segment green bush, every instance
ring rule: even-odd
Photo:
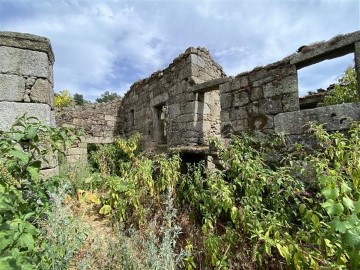
[[[356,72],[354,66],[349,66],[346,70],[344,74],[341,78],[338,79],[337,83],[335,83],[334,89],[329,93],[331,94],[326,95],[324,101],[324,105],[329,105],[345,103],[355,102],[359,101],[359,94],[357,90],[357,79]]]
[[[0,250],[0,269],[34,269],[40,260],[43,249],[39,230],[41,222],[47,218],[51,203],[49,195],[58,183],[48,180],[42,179],[40,172],[42,164],[49,161],[45,158],[50,155],[56,159],[56,153],[64,151],[66,146],[71,145],[73,139],[77,138],[72,129],[58,129],[41,124],[36,118],[29,117],[21,116],[9,131],[0,133]]]

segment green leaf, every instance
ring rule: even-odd
[[[299,207],[299,211],[302,215],[304,213],[306,209],[306,205],[305,204],[301,204]]]
[[[345,240],[346,244],[352,247],[360,247],[360,237],[359,233],[358,233],[354,230],[348,230],[346,234],[345,235]]]
[[[354,212],[356,213],[360,213],[360,197],[354,204]]]
[[[321,192],[321,193],[327,200],[330,199],[336,199],[339,195],[339,189],[337,188],[331,188],[328,187],[324,188]]]
[[[100,214],[106,215],[110,213],[111,211],[112,210],[110,205],[104,205],[99,211]]]
[[[39,174],[40,172],[39,168],[31,166],[29,166],[28,168],[27,166],[27,171],[29,172],[31,179],[36,180],[40,179],[39,178]]]
[[[7,256],[9,257],[4,257],[0,258],[0,269],[9,270],[14,268],[10,265],[10,263],[13,259],[14,258]]]
[[[353,215],[348,216],[346,220],[350,223],[348,224],[350,224],[355,227],[359,225],[360,223],[360,221],[356,214],[351,214]]]
[[[343,213],[344,209],[343,205],[341,203],[337,203],[335,204],[333,200],[327,200],[327,201],[321,204],[321,205],[326,211],[330,216],[339,215]]]
[[[33,247],[34,249],[35,243],[33,236],[29,233],[24,233],[19,237],[18,242],[19,246],[21,247],[25,247],[32,251]]]
[[[352,189],[344,182],[342,182],[341,187],[341,192],[343,193],[347,193],[351,191]]]
[[[343,197],[342,202],[343,200],[343,204],[347,209],[352,210],[354,209],[354,205],[353,201],[349,198],[347,197]]]
[[[311,218],[312,221],[314,225],[315,229],[319,228],[320,223],[319,221],[319,217],[315,214],[313,214]]]
[[[29,159],[29,155],[21,151],[17,150],[10,150],[9,153],[10,156],[15,157],[19,159],[24,163],[26,164],[28,163],[30,158]]]
[[[17,142],[18,142],[24,138],[25,136],[25,134],[21,132],[15,132],[13,133],[12,134],[12,138]]]
[[[345,233],[348,229],[352,227],[349,223],[350,222],[345,221],[341,221],[338,216],[335,218],[330,223],[330,225],[332,228],[334,230],[341,233]]]
[[[287,262],[290,261],[290,253],[287,246],[281,245],[278,243],[277,242],[276,246],[281,256],[286,259]]]
[[[26,134],[26,139],[30,139],[30,140],[34,139],[34,138],[36,135],[36,130],[34,126],[30,126],[26,131],[27,131]]]

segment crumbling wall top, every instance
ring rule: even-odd
[[[134,84],[132,84],[128,93],[136,89],[142,88],[144,85],[149,84],[154,81],[160,80],[166,73],[170,73],[172,70],[174,68],[182,62],[186,60],[187,59],[189,55],[193,54],[206,59],[211,62],[211,64],[219,70],[221,74],[221,77],[226,77],[226,75],[221,65],[216,62],[211,56],[209,51],[206,48],[202,47],[190,47],[186,49],[184,53],[182,53],[172,61],[172,63],[166,68],[162,70],[159,70],[151,74],[150,77],[136,81]]]
[[[354,44],[360,41],[360,30],[352,33],[341,35],[336,36],[327,41],[323,41],[311,43],[312,44],[302,46],[298,49],[298,53],[291,56],[290,63],[296,65],[298,69],[310,65],[320,62],[327,59],[330,59],[342,56],[355,51]]]

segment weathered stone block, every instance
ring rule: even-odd
[[[49,66],[49,62],[47,54],[43,52],[38,52],[34,51],[15,48],[4,47],[0,47],[0,73],[7,73],[16,75],[27,76],[32,76],[50,79]]]
[[[231,93],[222,93],[221,96],[220,102],[221,106],[221,110],[226,110],[232,107],[233,98],[233,94]]]
[[[290,76],[278,81],[273,81],[264,85],[263,89],[264,93],[264,97],[267,98],[275,96],[280,95],[291,93],[296,93],[298,92],[297,85],[297,77],[295,76]]]
[[[259,103],[259,113],[262,114],[276,114],[282,112],[282,108],[281,97],[278,96],[278,97],[269,98],[260,100]]]
[[[359,41],[355,43],[355,68],[357,79],[357,87],[358,97],[360,97],[360,41]]]
[[[197,65],[203,68],[204,68],[206,64],[204,60],[204,59],[199,56],[195,54],[190,54],[188,57],[188,63],[196,64]]]
[[[44,103],[50,105],[53,109],[53,91],[52,86],[48,80],[44,79],[37,79],[30,92],[30,99],[32,102],[39,103]]]
[[[282,104],[283,112],[285,112],[296,111],[300,109],[300,107],[298,93],[290,93],[292,94],[287,94],[282,96]]]
[[[274,80],[273,76],[268,76],[266,77],[253,82],[252,85],[253,87],[257,87],[262,86],[265,84],[270,82]]]
[[[41,178],[45,180],[59,173],[59,168],[57,167],[55,168],[46,169],[40,170],[40,172]]]
[[[248,118],[248,115],[247,111],[245,107],[235,107],[230,109],[229,114],[230,120],[233,121],[239,119],[244,119]]]
[[[249,126],[248,119],[240,119],[232,122],[232,127],[234,134],[240,134],[240,133],[249,129]]]
[[[53,115],[51,112],[50,106],[46,104],[25,103],[7,102],[0,102],[0,130],[7,131],[14,124],[17,117],[21,116],[26,113],[29,116],[37,117],[41,121],[45,124],[50,125],[56,121],[53,119]]]
[[[274,116],[259,114],[259,115],[252,117],[249,120],[249,127],[253,130],[257,130],[270,129],[274,128]]]
[[[219,89],[221,94],[226,93],[232,91],[231,86],[231,82],[227,82],[219,85]]]
[[[252,87],[250,94],[250,100],[253,101],[262,99],[264,97],[262,89],[263,88],[257,87],[253,88]]]
[[[15,75],[0,74],[0,100],[7,101],[21,101],[24,99],[25,89],[25,80],[23,77]]]
[[[350,123],[354,120],[360,120],[360,108],[359,103],[349,103],[345,104],[341,104],[311,109],[292,112],[285,113],[281,113],[275,116],[274,120],[275,124],[275,131],[278,133],[282,132],[284,133],[293,135],[306,133],[310,121],[318,124],[323,123],[325,128],[330,131],[339,130],[343,130],[349,128]]]
[[[239,106],[243,106],[247,105],[250,101],[248,93],[244,91],[238,92],[238,91],[234,93],[234,98],[232,106],[236,107]]]
[[[227,111],[221,111],[220,118],[221,116],[221,120],[222,124],[224,122],[230,122],[230,113]]]

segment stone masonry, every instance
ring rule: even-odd
[[[55,126],[55,118],[53,98],[54,94],[53,89],[53,71],[54,57],[50,42],[47,38],[27,34],[8,32],[0,32],[0,130],[7,131],[14,123],[16,118],[26,113],[29,116],[35,116],[46,124]],[[43,174],[51,174],[57,170],[57,162],[53,160],[48,163],[43,165]]]
[[[351,120],[360,120],[360,107],[358,103],[342,104],[331,106],[300,110],[297,70],[325,60],[353,53],[358,80],[360,76],[360,31],[337,36],[328,41],[314,43],[307,46],[301,46],[297,52],[277,62],[242,73],[234,77],[226,77],[220,65],[213,60],[205,48],[190,48],[174,60],[166,69],[156,72],[149,77],[133,84],[116,108],[111,109],[116,121],[108,122],[100,120],[110,111],[99,109],[96,114],[79,113],[80,110],[88,111],[87,107],[67,109],[67,118],[73,125],[85,128],[88,137],[94,138],[93,142],[107,142],[118,136],[128,137],[138,132],[142,135],[142,144],[145,149],[164,151],[177,149],[182,152],[198,154],[211,154],[208,147],[210,137],[216,137],[226,139],[235,134],[250,130],[260,130],[267,133],[283,133],[295,136],[304,134],[309,121],[324,124],[327,129],[332,131],[348,129]],[[97,128],[92,124],[98,121],[106,125]],[[64,123],[60,113],[57,117],[59,124]],[[87,126],[92,126],[96,132],[90,130]],[[114,131],[111,135],[106,130]],[[100,132],[103,139],[98,139]]]
[[[122,99],[107,104],[91,104],[80,107],[68,108],[56,111],[57,124],[83,128],[85,132],[84,144],[79,145],[73,154],[79,156],[86,154],[86,143],[109,143],[119,136],[128,137],[139,132],[142,136],[142,145],[144,149],[152,151],[177,151],[205,155],[212,155],[209,149],[209,139],[215,137],[226,139],[235,134],[250,130],[258,130],[268,133],[276,133],[280,132],[294,136],[303,135],[309,121],[324,124],[327,129],[332,131],[348,129],[351,120],[360,120],[360,107],[358,103],[340,104],[332,106],[300,110],[297,71],[302,68],[325,60],[342,56],[350,53],[354,54],[358,83],[360,76],[360,31],[348,34],[336,36],[328,41],[314,43],[306,46],[301,46],[297,52],[277,62],[242,73],[234,77],[227,77],[219,64],[215,62],[205,48],[189,48],[179,56],[164,70],[153,73],[150,77],[134,83]],[[36,49],[29,51],[19,41],[6,45],[8,41],[1,41],[0,52],[0,65],[0,93],[2,110],[13,110],[8,102],[48,106],[49,116],[44,113],[42,117],[50,121],[52,110],[52,95],[39,95],[52,87],[52,71],[53,55],[46,52],[46,46],[38,40]],[[9,39],[17,34],[2,34]],[[35,63],[36,68],[29,64],[28,59]],[[19,61],[11,55],[18,54]],[[34,36],[28,35],[27,39],[32,40]],[[8,120],[2,119],[1,126]],[[6,91],[6,89],[15,89],[15,91]],[[48,63],[47,69],[43,64]],[[13,58],[17,64],[12,63]]]

